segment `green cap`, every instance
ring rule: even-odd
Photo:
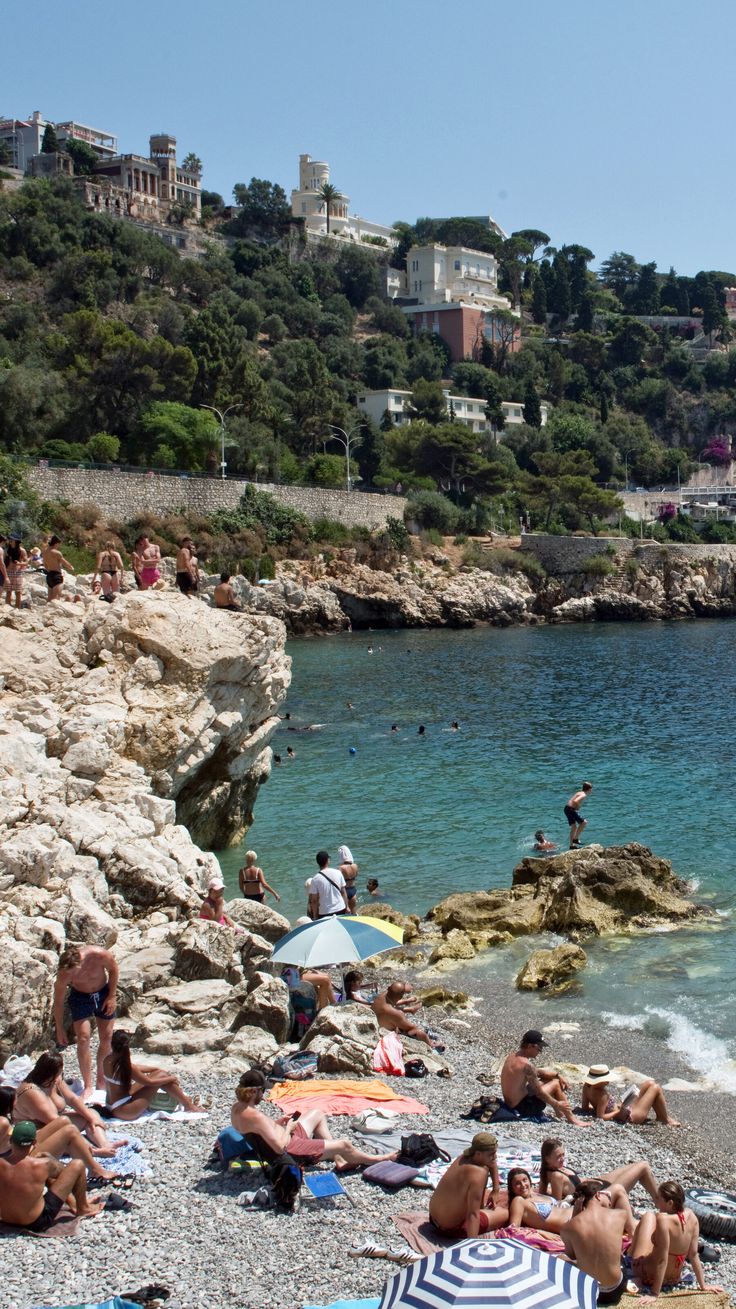
[[[35,1143],[37,1135],[37,1129],[34,1122],[28,1120],[24,1120],[15,1124],[11,1133],[11,1141],[15,1144],[21,1146],[29,1146]]]

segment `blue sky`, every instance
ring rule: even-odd
[[[331,162],[333,182],[351,197],[351,211],[381,222],[435,215],[492,213],[505,228],[540,227],[558,244],[576,241],[590,246],[599,261],[616,248],[692,275],[700,268],[736,269],[733,216],[734,186],[731,150],[736,7],[731,0],[558,0],[524,0],[523,4],[493,0],[310,0],[213,0],[206,6],[187,0],[76,0],[66,8],[37,0],[31,20],[19,12],[4,27],[6,55],[16,35],[18,55],[3,61],[0,115],[23,116],[38,108],[49,119],[76,119],[118,134],[121,149],[146,153],[149,133],[168,130],[177,136],[181,155],[192,149],[205,161],[204,185],[229,197],[235,182],[262,176],[292,189],[300,151]]]

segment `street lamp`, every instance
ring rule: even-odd
[[[327,424],[332,434],[329,440],[336,440],[344,447],[346,459],[346,487],[348,494],[351,488],[350,467],[351,448],[359,445],[362,438],[356,435],[365,425],[359,422],[346,431],[332,424]]]
[[[221,430],[221,476],[222,480],[226,480],[225,439],[225,419],[230,412],[243,406],[242,403],[230,405],[224,412],[213,406],[200,403],[200,407],[215,413],[219,418]]]

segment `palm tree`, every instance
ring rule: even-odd
[[[330,226],[331,206],[338,200],[343,198],[342,195],[336,187],[329,182],[324,182],[319,189],[318,193],[321,199],[325,202],[326,210],[326,229],[328,236],[330,232]]]

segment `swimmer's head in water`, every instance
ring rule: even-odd
[[[377,890],[379,886],[378,879],[372,878],[367,880],[367,890],[370,892]]]
[[[541,829],[535,832],[534,837],[537,842],[544,842],[546,838],[544,833]]]
[[[423,724],[419,726],[418,730],[418,734],[420,735],[424,735],[426,731],[426,729],[424,725]]]

